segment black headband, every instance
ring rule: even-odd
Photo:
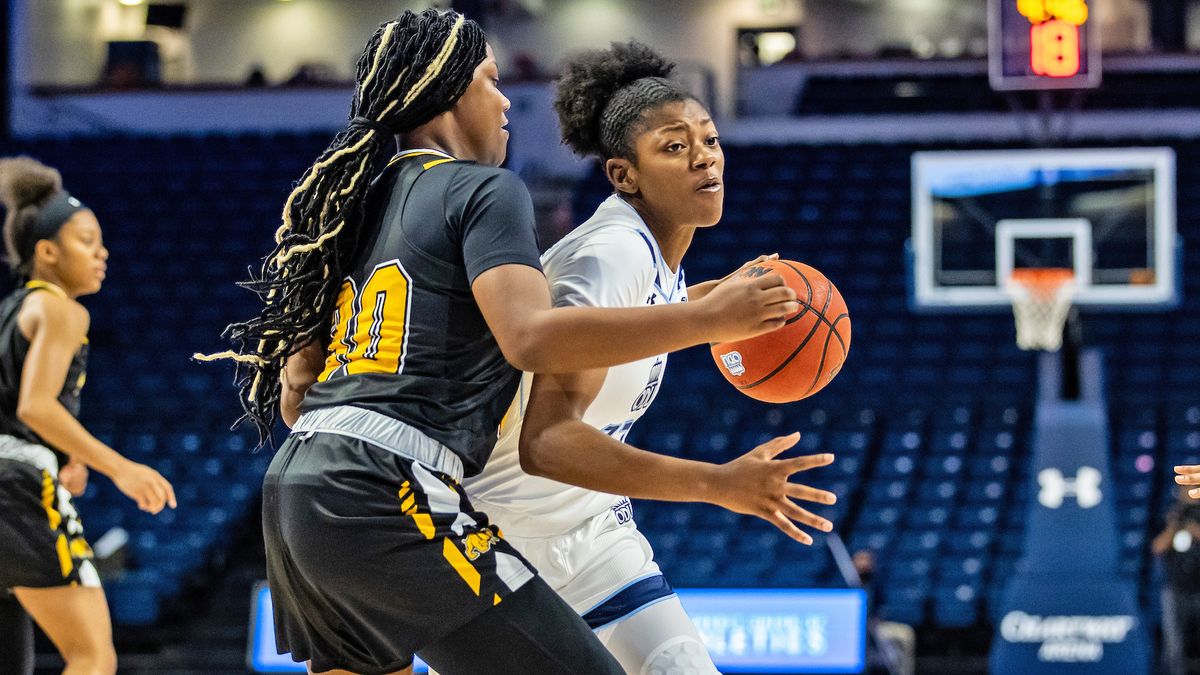
[[[38,211],[38,215],[29,228],[25,230],[18,244],[18,252],[23,260],[28,261],[32,260],[36,243],[41,240],[52,239],[56,236],[61,228],[74,214],[87,208],[77,199],[64,190],[60,190],[47,201]]]

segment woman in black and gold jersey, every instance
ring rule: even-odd
[[[506,99],[498,88],[499,70],[480,26],[453,12],[406,13],[378,28],[360,59],[350,122],[294,188],[260,278],[249,283],[265,304],[259,316],[229,328],[237,349],[220,355],[239,361],[246,413],[266,438],[280,408],[293,429],[265,476],[263,510],[268,575],[275,609],[278,645],[317,672],[389,673],[408,669],[415,651],[441,673],[622,673],[582,620],[544,582],[465,496],[459,481],[480,471],[493,447],[501,417],[517,390],[521,369],[544,372],[605,367],[713,340],[757,334],[778,327],[798,304],[778,276],[725,283],[696,303],[626,309],[554,308],[540,267],[530,196],[518,178],[499,167],[506,155]],[[374,161],[398,135],[403,149],[380,173]]]
[[[63,189],[59,172],[25,157],[0,160],[0,198],[7,212],[3,230],[9,262],[22,285],[0,303],[0,592],[11,593],[56,645],[67,664],[66,673],[113,673],[117,668],[107,604],[68,491],[82,487],[84,466],[104,473],[143,510],[154,513],[175,502],[172,486],[152,468],[129,461],[94,437],[76,420],[85,376],[89,314],[75,298],[98,292],[103,281],[108,256],[95,215]]]

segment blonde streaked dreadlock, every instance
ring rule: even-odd
[[[354,259],[363,225],[368,187],[385,143],[449,110],[470,86],[475,68],[486,58],[485,35],[479,25],[455,12],[407,12],[378,28],[357,63],[356,90],[348,124],[300,179],[284,205],[282,223],[275,233],[275,246],[265,260],[259,276],[241,284],[255,292],[264,304],[259,316],[229,326],[224,333],[235,349],[217,354],[195,356],[199,360],[233,359],[238,365],[236,380],[242,391],[244,416],[256,425],[262,442],[269,441],[281,394],[281,374],[289,356],[316,340],[328,340],[329,324],[345,269]]]

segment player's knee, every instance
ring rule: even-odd
[[[89,675],[114,675],[117,671],[117,655],[111,642],[97,642],[95,643],[80,643],[76,645],[68,646],[63,650],[62,656],[71,672],[87,673]]]
[[[658,646],[647,658],[641,672],[647,675],[720,675],[703,644],[692,637],[677,637]]]

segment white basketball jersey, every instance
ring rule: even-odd
[[[615,194],[603,202],[592,217],[541,256],[555,306],[631,307],[687,301],[683,269],[673,273],[665,262],[656,240],[635,210]],[[626,501],[626,497],[602,493],[526,474],[519,467],[518,442],[532,375],[526,372],[514,402],[500,425],[498,444],[482,473],[463,482],[469,496],[505,533],[520,537],[546,537],[564,533],[587,519]],[[654,400],[661,384],[667,359],[665,354],[608,369],[604,384],[582,420],[621,441]]]

